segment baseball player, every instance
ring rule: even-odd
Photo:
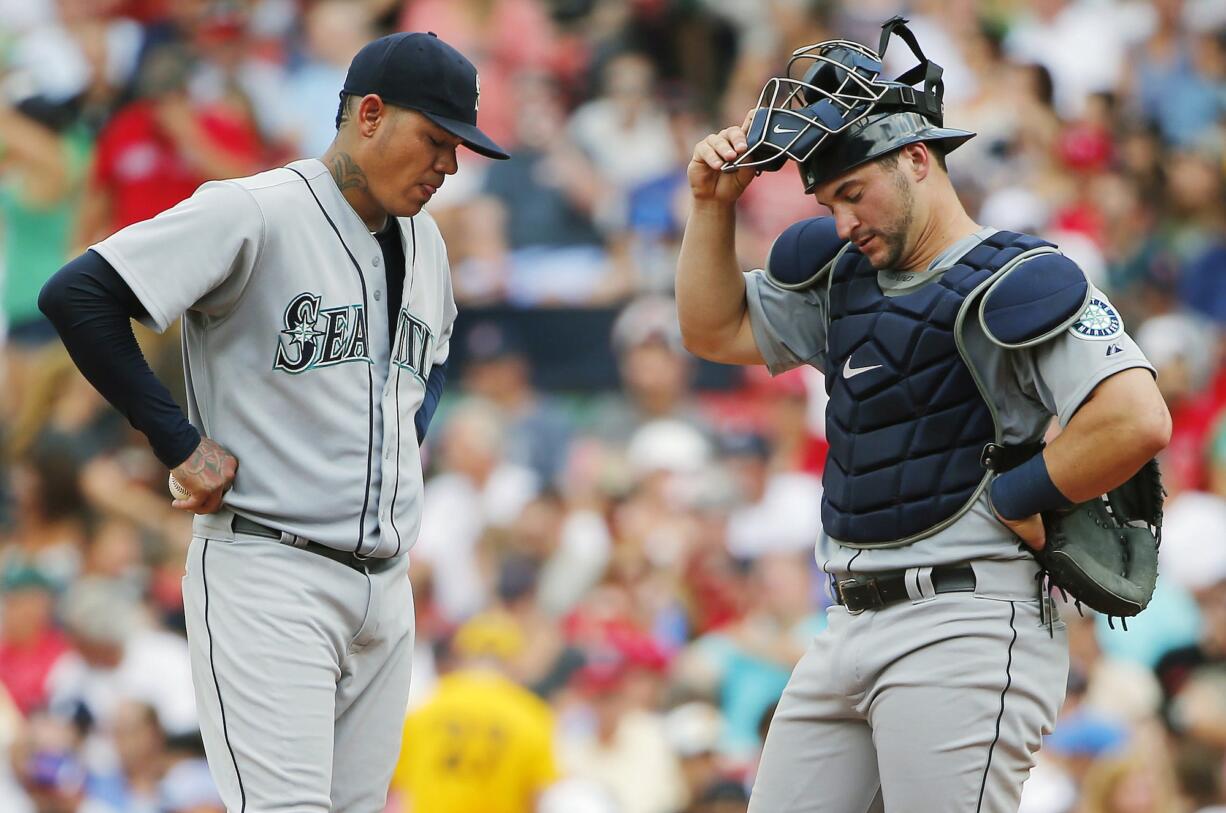
[[[966,214],[946,174],[944,156],[974,134],[942,126],[940,68],[925,58],[900,18],[885,24],[878,51],[847,41],[825,42],[795,51],[786,78],[772,79],[745,123],[708,136],[696,146],[688,173],[694,203],[678,264],[677,299],[684,340],[694,353],[717,362],[766,365],[773,374],[807,363],[826,373],[829,448],[817,558],[833,584],[829,623],[796,666],[769,730],[749,809],[754,813],[862,813],[866,811],[1015,811],[1042,734],[1052,728],[1063,698],[1068,660],[1065,630],[1039,586],[1032,552],[1045,544],[1040,512],[1090,499],[1124,482],[1165,446],[1170,418],[1154,384],[1151,367],[1126,332],[1114,307],[1056,247],[1036,237],[983,227]],[[777,237],[764,270],[740,273],[733,245],[734,203],[759,170],[775,169],[796,159],[806,188],[833,216],[802,220]],[[921,64],[892,82],[881,78],[881,55],[895,32],[908,43]],[[1040,442],[1053,415],[1063,429],[1045,449]]]
[[[196,513],[184,587],[188,637],[202,730],[211,770],[228,809],[235,813],[382,810],[399,746],[409,679],[414,617],[405,557],[418,532],[423,488],[419,445],[440,396],[455,310],[444,243],[424,206],[456,166],[459,145],[499,160],[508,156],[477,127],[478,73],[468,59],[432,35],[411,33],[377,39],[354,56],[342,90],[336,137],[326,154],[246,178],[203,184],[189,200],[94,245],[50,280],[40,300],[84,374],[147,438],[184,490],[173,505]],[[134,315],[161,331],[182,315],[189,420],[183,417],[143,360],[129,326]]]

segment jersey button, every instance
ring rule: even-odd
[[[372,262],[373,266],[378,267],[380,264],[380,258],[376,256],[373,260]]]
[[[380,301],[381,299],[381,291],[379,290],[375,290],[373,294],[373,296],[376,301]]]

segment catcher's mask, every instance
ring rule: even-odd
[[[903,18],[895,17],[884,23],[877,52],[848,40],[831,40],[797,49],[789,60],[786,77],[771,78],[763,89],[747,135],[749,150],[722,168],[729,173],[748,166],[761,172],[781,169],[789,158],[799,163],[806,193],[811,193],[816,186],[851,169],[908,144],[923,141],[939,141],[948,153],[976,134],[972,132],[943,127],[943,95],[942,68],[925,57]],[[892,81],[882,80],[883,60],[891,34],[901,36],[920,63]],[[922,79],[922,89],[912,87]]]

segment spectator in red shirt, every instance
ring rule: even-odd
[[[258,171],[263,147],[246,103],[237,90],[226,101],[201,109],[190,104],[186,91],[187,60],[184,52],[168,47],[151,56],[141,84],[141,98],[120,110],[99,134],[91,179],[78,228],[78,245],[83,248],[131,224],[150,218],[187,198],[206,180],[245,176]]]
[[[1144,322],[1136,332],[1136,341],[1156,369],[1159,388],[1171,412],[1173,427],[1171,441],[1160,457],[1165,487],[1171,497],[1188,490],[1205,490],[1209,484],[1209,445],[1215,423],[1225,404],[1221,378],[1215,381],[1216,358],[1211,325],[1198,317],[1178,312],[1153,317]]]
[[[50,579],[34,568],[19,566],[8,571],[0,582],[0,680],[23,715],[28,715],[43,706],[47,699],[47,678],[53,666],[68,649],[67,639],[52,625],[53,585]]]

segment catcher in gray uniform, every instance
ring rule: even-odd
[[[770,727],[750,806],[752,813],[863,813],[867,811],[1015,811],[1042,734],[1052,727],[1063,699],[1068,661],[1066,634],[1039,579],[1034,553],[1046,545],[1042,514],[1106,494],[1140,470],[1169,440],[1170,420],[1148,364],[1105,296],[1055,246],[1033,236],[983,227],[966,214],[945,170],[945,155],[975,134],[942,126],[941,69],[926,58],[901,18],[886,22],[877,51],[845,40],[822,43],[795,51],[786,78],[771,79],[745,123],[710,135],[696,146],[688,173],[694,203],[678,265],[677,300],[684,341],[694,354],[723,363],[765,364],[773,374],[808,363],[826,374],[828,456],[817,557],[832,584],[829,624],[796,666]],[[806,189],[834,216],[801,220],[778,236],[764,269],[742,274],[734,251],[734,203],[758,172],[778,169],[796,160]],[[902,36],[920,63],[893,82],[881,78],[881,58],[892,34]],[[1044,449],[1041,442],[1054,415],[1062,430]]]

